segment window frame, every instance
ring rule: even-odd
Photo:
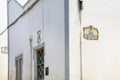
[[[16,73],[16,80],[22,80],[22,76],[23,68],[23,55],[22,54],[18,56],[15,58]]]

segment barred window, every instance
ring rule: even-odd
[[[41,50],[37,52],[37,79],[39,80],[44,79],[44,50],[42,48]]]

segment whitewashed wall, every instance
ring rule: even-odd
[[[120,13],[119,9],[120,7],[119,3],[120,1],[118,0],[103,0],[105,1],[99,0],[85,0],[84,3],[84,7],[82,17],[82,26],[93,25],[93,26],[98,28],[99,32],[99,40],[95,41],[91,41],[83,39],[83,59],[83,79],[86,80],[120,80],[120,35],[119,37],[120,31]]]
[[[8,77],[8,54],[4,54],[0,53],[0,80],[7,80],[8,79],[7,75]]]
[[[70,72],[69,75],[70,73],[69,77],[70,76],[69,80],[80,80],[81,76],[80,75],[80,26],[81,28],[80,23],[79,11],[78,6],[78,0],[69,0],[69,61],[70,59],[69,64],[70,68]]]
[[[7,46],[7,30],[4,34],[0,35],[0,80],[8,80],[8,54],[5,54],[1,53],[1,47]],[[0,34],[7,26],[7,3],[6,5],[7,1],[8,0],[0,0],[1,5],[0,6],[1,11],[0,16]]]

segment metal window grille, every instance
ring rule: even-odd
[[[37,80],[43,80],[44,78],[44,50],[42,48],[41,50],[37,52]]]

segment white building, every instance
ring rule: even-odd
[[[0,35],[0,80],[8,80],[8,55],[5,49],[5,46],[7,46],[7,32],[7,31],[3,33],[5,34]],[[6,5],[7,1],[5,0],[0,0],[1,5],[0,6],[0,10],[2,10],[2,12],[0,14],[0,32],[1,34],[3,30],[4,32],[4,30],[7,26],[7,3]]]
[[[120,12],[119,10],[120,6],[119,4],[120,0],[84,0],[84,9],[82,15],[82,24],[83,26],[90,25],[90,24],[97,28],[98,28],[99,32],[99,40],[94,40],[94,41],[82,39],[82,44],[83,62],[83,79],[86,80],[120,80],[120,35],[119,37],[120,33]]]
[[[0,80],[8,80],[8,54],[6,53],[1,53],[1,45],[0,48]],[[2,45],[2,47],[3,47],[3,46]]]
[[[9,0],[8,5],[8,15],[9,21],[8,19],[9,29],[8,33],[9,39],[9,71],[8,76],[9,74],[9,80],[80,80],[80,30],[79,15],[78,4],[78,0],[22,0],[26,2],[25,3],[19,0]]]

